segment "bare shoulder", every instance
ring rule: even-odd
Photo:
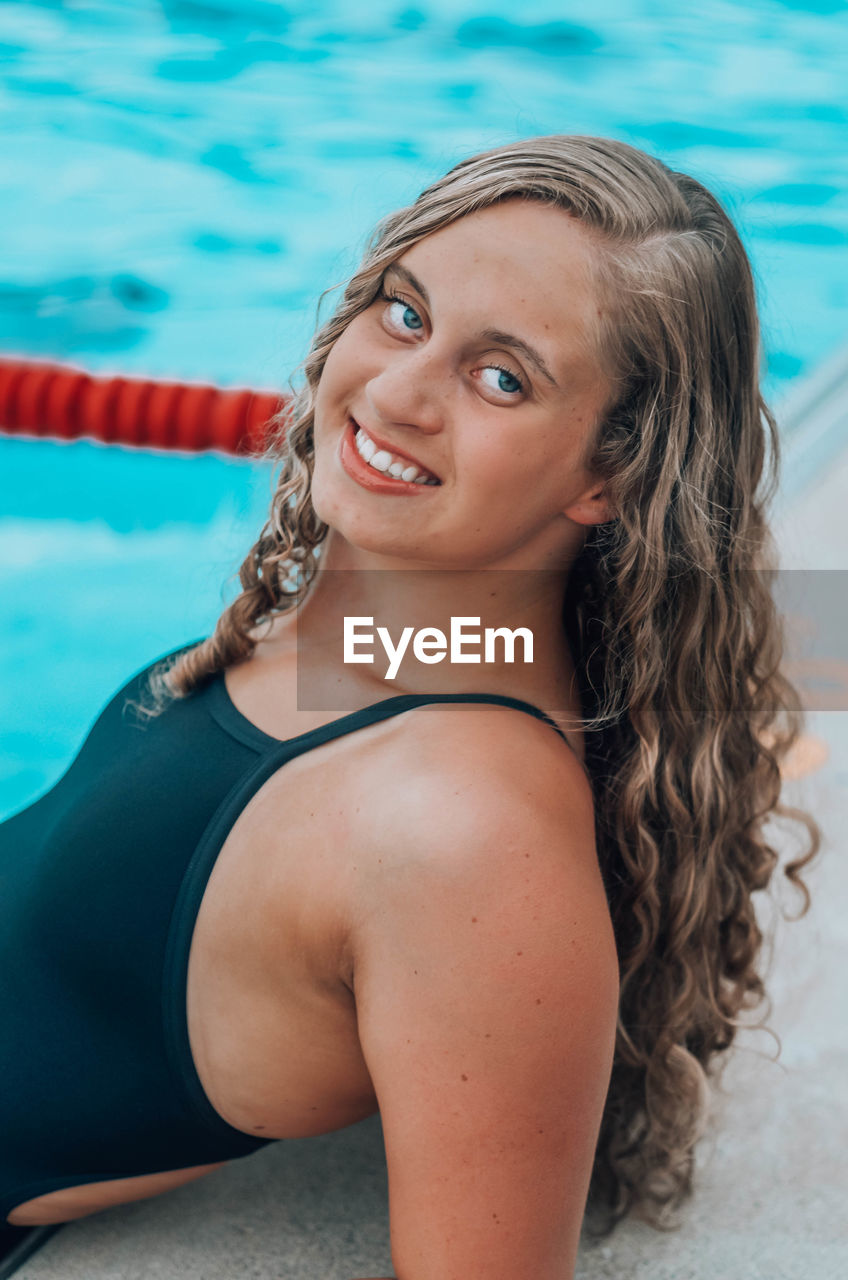
[[[384,851],[411,866],[419,856],[431,867],[474,873],[482,857],[487,877],[511,865],[510,847],[520,845],[524,853],[548,857],[553,865],[562,864],[567,846],[570,856],[596,867],[593,797],[586,771],[564,739],[547,723],[515,708],[493,704],[432,704],[397,719],[383,739],[374,744],[373,759],[376,774],[392,781],[371,798],[369,838],[391,846]]]
[[[484,1274],[494,1280],[523,1274],[547,1278],[571,1273],[613,1055],[618,999],[618,970],[613,933],[596,854],[591,790],[581,765],[548,724],[506,707],[454,705],[419,709],[376,745],[375,778],[382,758],[384,782],[367,815],[368,873],[359,885],[351,930],[353,984],[361,1046],[381,1109],[389,1172],[393,1250],[397,1273],[427,1280],[446,1275]]]
[[[585,770],[562,738],[546,723],[516,709],[490,704],[433,704],[399,719],[393,731],[377,744],[366,773],[381,785],[369,786],[369,804],[355,824],[361,874],[353,900],[349,936],[351,969],[362,974],[372,958],[390,945],[398,955],[414,937],[421,949],[456,956],[459,974],[466,943],[482,965],[495,964],[513,943],[523,955],[522,939],[528,939],[553,988],[565,980],[574,998],[589,988],[599,998],[593,1009],[608,1021],[618,1003],[618,965],[615,943],[596,847],[593,795]]]

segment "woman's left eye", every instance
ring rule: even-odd
[[[388,304],[387,310],[390,321],[394,327],[402,328],[412,332],[420,330],[423,326],[423,322],[415,309],[398,296],[384,295]]]
[[[488,389],[513,395],[524,390],[523,381],[507,369],[497,365],[483,366],[481,376],[487,374],[495,375],[492,383],[486,383]]]

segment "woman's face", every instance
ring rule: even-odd
[[[529,201],[513,200],[465,217],[414,245],[385,274],[380,296],[346,328],[329,355],[316,394],[313,500],[318,516],[353,545],[369,552],[431,567],[548,568],[563,563],[582,543],[586,525],[610,518],[599,485],[580,463],[610,391],[595,349],[602,307],[591,278],[592,245],[581,224],[563,211]]]

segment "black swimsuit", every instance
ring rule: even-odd
[[[148,666],[117,692],[98,717],[69,769],[46,795],[0,824],[0,1224],[19,1203],[66,1187],[217,1162],[248,1154],[268,1142],[233,1128],[210,1106],[192,1062],[186,1016],[186,979],[192,932],[209,876],[226,837],[253,795],[287,761],[324,743],[416,707],[437,702],[483,702],[515,707],[557,726],[532,704],[499,695],[407,695],[390,698],[285,742],[269,736],[244,717],[230,701],[222,673],[187,699],[171,702],[160,716],[145,722],[124,704],[140,695]]]

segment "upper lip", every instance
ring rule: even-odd
[[[381,439],[371,428],[365,426],[351,415],[351,421],[369,437],[379,449],[383,450],[399,458],[403,458],[420,469],[439,480],[441,479],[431,468],[411,455],[406,451]]]

